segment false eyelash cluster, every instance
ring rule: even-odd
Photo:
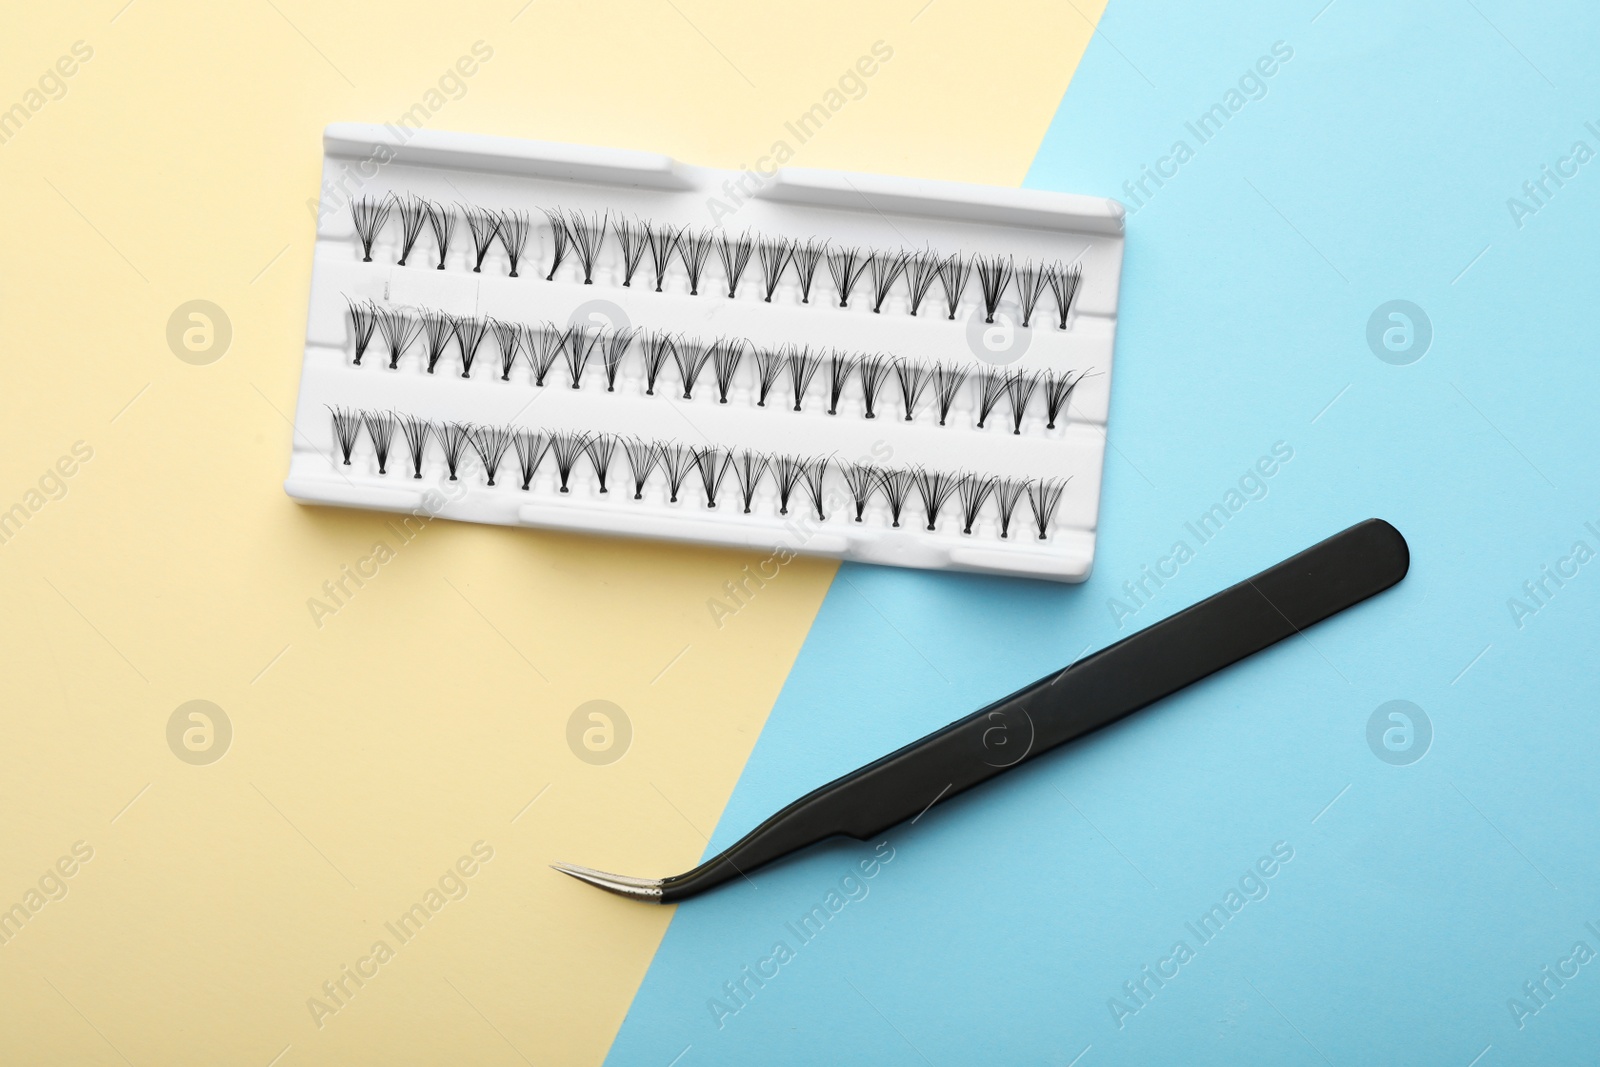
[[[1069,478],[1016,479],[971,473],[949,473],[924,467],[893,467],[841,462],[833,457],[808,457],[686,445],[605,433],[565,432],[427,420],[399,412],[330,407],[338,453],[349,467],[364,428],[383,476],[396,443],[403,447],[402,464],[419,480],[429,451],[443,457],[450,481],[457,481],[473,458],[492,487],[505,470],[527,491],[548,456],[564,494],[581,463],[587,462],[602,494],[610,494],[608,482],[621,475],[620,455],[627,465],[621,496],[631,486],[634,500],[641,500],[652,476],[664,483],[671,504],[680,504],[680,496],[702,496],[709,510],[726,504],[750,515],[763,482],[775,489],[779,515],[789,515],[791,506],[826,522],[830,508],[843,506],[848,517],[860,523],[875,496],[885,502],[894,527],[925,523],[927,531],[936,531],[942,518],[956,523],[962,535],[971,535],[987,509],[992,510],[1001,539],[1009,539],[1013,527],[1027,528],[1046,540]],[[1029,521],[1025,522],[1019,506],[1026,498]]]
[[[631,287],[648,254],[649,268],[640,287],[652,280],[660,293],[675,258],[688,280],[691,295],[699,295],[714,255],[722,275],[716,291],[734,299],[753,262],[756,287],[769,304],[787,272],[795,275],[804,303],[810,303],[819,265],[825,264],[841,308],[860,292],[879,314],[897,287],[905,289],[911,315],[918,315],[923,304],[942,305],[953,321],[975,271],[986,323],[990,323],[1009,289],[1021,309],[1021,326],[1028,329],[1047,289],[1052,295],[1056,328],[1067,330],[1071,310],[1082,283],[1082,269],[1076,264],[1017,261],[1008,255],[871,249],[747,232],[742,235],[590,212],[554,208],[541,211],[550,234],[550,264],[545,280],[552,280],[570,255],[586,285],[593,283],[596,264],[609,237],[620,253],[624,287]],[[473,272],[481,272],[485,258],[496,242],[506,251],[510,277],[517,277],[536,223],[526,211],[488,209],[464,203],[450,206],[412,194],[358,197],[349,205],[364,262],[372,262],[372,247],[392,215],[399,220],[401,242],[398,265],[405,265],[425,232],[431,234],[438,257],[436,269],[443,270],[460,219]],[[941,300],[928,301],[935,281],[940,284]]]
[[[509,381],[520,359],[530,365],[535,386],[544,387],[553,369],[573,389],[582,388],[589,367],[598,366],[611,393],[626,362],[635,351],[648,396],[654,395],[669,362],[674,367],[683,398],[692,400],[707,367],[720,403],[727,403],[742,366],[750,368],[758,407],[785,403],[800,411],[820,376],[829,414],[834,416],[853,381],[864,406],[865,418],[872,419],[897,401],[906,422],[932,405],[942,427],[963,389],[970,388],[976,400],[977,428],[983,429],[1005,400],[1014,434],[1020,435],[1033,398],[1040,395],[1049,430],[1066,413],[1073,392],[1088,372],[985,369],[977,371],[945,362],[923,363],[882,355],[861,355],[835,350],[824,354],[799,343],[764,349],[737,338],[698,339],[668,332],[576,324],[561,328],[552,323],[531,324],[459,315],[428,309],[389,308],[375,301],[346,300],[354,345],[353,363],[360,366],[376,336],[393,370],[412,348],[419,348],[427,373],[433,374],[453,346],[464,378],[468,377],[490,337],[501,380]]]

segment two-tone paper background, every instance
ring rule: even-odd
[[[222,7],[117,0],[15,14],[0,50],[0,182],[11,206],[0,280],[7,380],[0,458],[0,627],[6,738],[0,762],[0,908],[23,907],[0,948],[5,1063],[974,1063],[1583,1063],[1600,1029],[1600,952],[1593,675],[1599,594],[1593,313],[1600,204],[1593,13],[1577,5],[1341,0],[1283,4],[978,5],[501,4],[329,7],[265,0]],[[791,141],[798,164],[1116,195],[1131,207],[1097,571],[1078,588],[796,561],[720,628],[705,607],[754,557],[437,523],[397,531],[387,517],[299,507],[283,496],[325,123],[408,116],[442,129],[623,146],[736,169]],[[681,871],[799,793],[1351,523],[1377,514],[1411,541],[1413,573],[1395,590],[1109,731],[892,832],[873,878],[844,882],[875,846],[827,846],[671,912],[606,897],[546,869],[558,859],[641,875]],[[870,79],[840,80],[881,40],[894,54]],[[831,118],[802,144],[787,125],[821,102]],[[808,939],[791,928],[820,905],[829,916]]]

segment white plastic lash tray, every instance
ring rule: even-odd
[[[302,502],[439,515],[454,519],[817,555],[872,563],[1082,581],[1093,565],[1124,236],[1122,205],[1102,198],[805,169],[763,175],[690,167],[656,154],[370,125],[334,124],[325,131],[324,183],[287,493]]]

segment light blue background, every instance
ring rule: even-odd
[[[1088,584],[1064,587],[846,565],[840,572],[709,848],[716,852],[788,800],[1121,635],[1106,601],[1159,557],[1278,440],[1295,456],[1131,622],[1141,627],[1369,515],[1392,520],[1412,544],[1412,575],[1398,588],[1079,745],[1057,752],[888,834],[896,858],[719,1031],[706,1002],[787,932],[869,848],[852,842],[821,848],[680,908],[610,1055],[612,1064],[921,1063],[1151,1064],[1590,1063],[1600,1054],[1600,959],[1588,965],[1519,1030],[1506,1002],[1581,939],[1600,952],[1600,850],[1595,816],[1600,758],[1596,661],[1600,560],[1588,565],[1518,630],[1506,602],[1600,524],[1595,327],[1600,160],[1592,161],[1519,229],[1505,202],[1580,139],[1600,151],[1594,5],[1501,0],[1111,3],[1027,180],[1034,187],[1113,195],[1172,146],[1278,40],[1295,55],[1129,222],[1099,559]],[[1414,300],[1432,318],[1433,346],[1419,363],[1393,367],[1367,349],[1367,317],[1389,299]],[[1389,699],[1414,700],[1434,723],[1432,750],[1410,767],[1380,762],[1365,739],[1368,716]],[[1280,840],[1295,856],[1208,946],[1184,929]],[[1181,937],[1198,955],[1119,1030],[1106,1002]]]

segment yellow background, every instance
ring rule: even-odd
[[[0,275],[7,386],[0,394],[0,510],[20,502],[79,440],[94,454],[0,551],[5,728],[0,763],[0,909],[19,901],[78,840],[95,854],[0,952],[0,1061],[9,1064],[595,1063],[603,1057],[672,913],[611,899],[546,869],[556,859],[644,875],[676,872],[696,863],[833,575],[831,563],[796,561],[719,631],[705,605],[753,556],[441,523],[429,527],[319,629],[306,602],[386,535],[383,515],[296,506],[282,492],[300,359],[324,124],[398,119],[479,39],[495,53],[430,127],[659,151],[710,167],[752,164],[880,38],[895,54],[791,163],[1013,185],[1023,177],[1104,3],[812,2],[775,7],[705,0],[645,0],[632,4],[199,2],[106,2],[14,7],[0,49],[0,109],[17,102],[79,40],[95,54],[0,150],[9,221]],[[567,718],[590,699],[614,700],[633,722],[633,747],[612,766],[588,766],[567,748]],[[190,699],[215,701],[234,726],[230,750],[210,766],[184,764],[167,748],[167,719]],[[214,300],[232,322],[231,348],[207,367],[180,362],[166,344],[168,316],[190,299]],[[480,839],[495,855],[409,945],[382,931]],[[397,951],[320,1030],[305,1003],[383,936]]]

